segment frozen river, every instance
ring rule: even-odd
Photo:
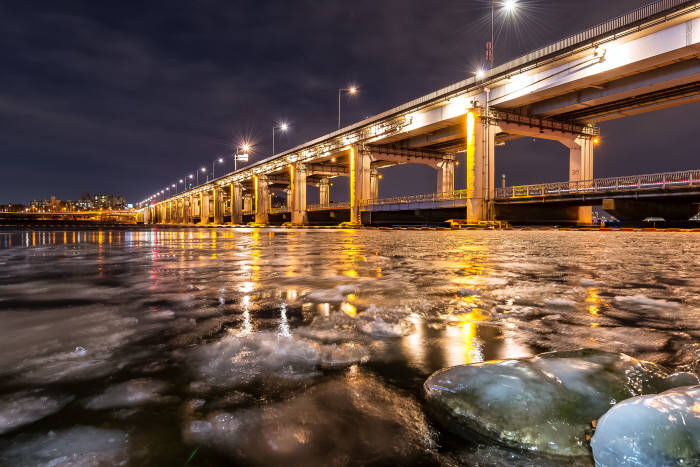
[[[475,437],[470,444],[443,431],[426,410],[422,384],[436,370],[454,365],[587,347],[620,352],[675,368],[694,359],[700,335],[700,233],[533,231],[416,231],[240,229],[157,229],[151,230],[0,230],[0,465],[358,465],[590,465],[591,459],[557,461],[514,452]]]

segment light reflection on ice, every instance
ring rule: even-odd
[[[177,404],[198,395],[204,403],[188,408],[208,422],[211,409],[233,414],[243,407],[257,412],[272,404],[282,412],[316,385],[337,381],[348,370],[371,373],[380,385],[405,390],[440,367],[495,359],[524,357],[543,351],[590,347],[621,352],[694,371],[698,357],[692,344],[699,339],[700,238],[689,233],[651,239],[643,234],[578,232],[436,232],[254,229],[172,230],[160,228],[143,231],[65,232],[22,231],[0,246],[0,398],[37,388],[58,387],[79,401],[43,418],[32,403],[25,404],[28,423],[11,432],[50,430],[64,411],[98,418],[105,426],[115,426],[149,439],[134,420],[152,408],[183,417]],[[112,389],[124,382],[145,379],[167,383],[168,390],[137,391],[136,414],[119,409],[125,402],[103,405],[105,410],[87,410],[84,402],[125,396],[128,388]],[[315,424],[299,430],[297,439],[313,439]],[[390,405],[375,404],[373,410],[391,410]],[[188,454],[195,448],[179,445]]]

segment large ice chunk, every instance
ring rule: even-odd
[[[85,406],[90,409],[103,409],[123,407],[129,407],[160,402],[163,398],[161,394],[168,385],[161,381],[145,378],[141,378],[132,380],[112,386],[107,389],[101,394],[91,398],[86,402]]]
[[[666,380],[667,372],[655,364],[637,360],[626,355],[589,349],[572,351],[544,353],[532,358],[463,365],[437,371],[424,384],[428,399],[437,416],[447,419],[447,426],[457,429],[462,434],[474,431],[509,446],[567,456],[588,455],[588,438],[592,434],[593,422],[619,401],[641,394],[658,392],[671,382]]]
[[[252,383],[262,379],[280,381],[291,381],[305,379],[315,375],[320,358],[318,349],[309,341],[292,336],[284,336],[267,331],[243,336],[229,335],[214,343],[205,345],[196,351],[194,361],[194,371],[201,380],[212,387],[235,387]]]
[[[84,467],[117,466],[126,465],[128,461],[127,444],[127,435],[120,431],[81,426],[77,426],[69,429],[29,438],[19,437],[10,443],[0,444],[0,465],[4,465],[16,467]]]
[[[38,391],[22,391],[16,393],[0,396],[0,434],[10,431],[16,428],[33,422],[59,411],[72,400],[72,396],[54,396],[44,392]]]
[[[600,467],[663,466],[677,465],[700,466],[700,386],[673,389],[660,394],[634,397],[618,404],[607,412],[600,420],[591,442],[596,465]]]

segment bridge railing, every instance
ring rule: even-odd
[[[700,186],[700,170],[685,171],[605,178],[591,180],[549,183],[501,188],[496,189],[495,195],[497,199],[509,199],[535,197],[560,196],[564,195],[635,190],[668,189],[693,186]]]
[[[307,205],[307,210],[314,211],[323,210],[342,209],[346,209],[350,208],[350,202],[333,202],[329,204],[315,204]]]
[[[290,212],[290,208],[286,206],[283,206],[279,207],[274,207],[269,209],[269,213],[271,214],[275,214],[286,213]]]
[[[360,206],[382,205],[401,204],[408,204],[426,202],[439,202],[446,201],[463,200],[467,199],[467,190],[456,190],[456,191],[408,196],[389,198],[372,199],[360,200]]]

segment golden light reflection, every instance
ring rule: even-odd
[[[356,307],[347,302],[343,302],[340,308],[345,314],[353,318],[357,316],[357,311]]]
[[[587,294],[585,302],[590,304],[588,306],[588,311],[591,316],[597,317],[599,313],[600,309],[600,305],[602,302],[599,296],[598,290],[595,288],[587,288]]]

